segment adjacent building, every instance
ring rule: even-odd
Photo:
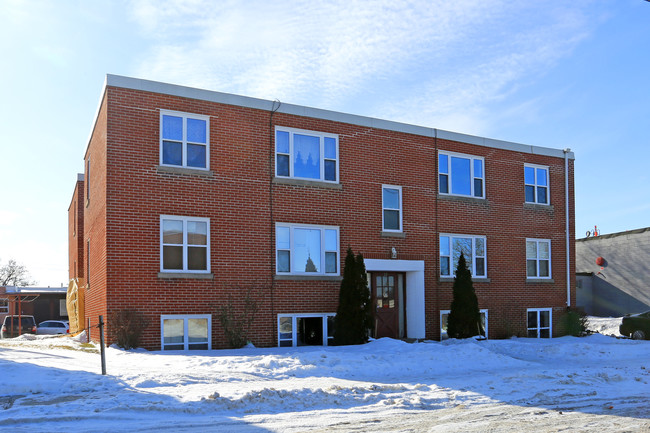
[[[650,275],[648,264],[650,260],[650,227],[628,231],[579,239],[576,242],[577,300],[577,305],[585,310],[587,314],[604,317],[638,313],[650,310]]]
[[[228,347],[217,313],[226,304],[243,313],[247,296],[258,302],[250,339],[257,346],[291,346],[329,343],[347,247],[364,256],[375,307],[375,337],[444,339],[455,266],[462,252],[468,261],[489,338],[519,336],[549,337],[560,332],[556,324],[568,306],[575,305],[573,152],[512,143],[401,123],[108,74],[84,158],[85,173],[77,180],[70,208],[70,276],[85,292],[85,320],[94,326],[99,318],[127,308],[143,312],[148,322],[142,344],[153,350],[184,350]]]
[[[66,288],[48,287],[20,287],[8,286],[4,287],[0,286],[0,326],[6,315],[27,315],[34,316],[36,324],[46,320],[67,320],[66,295]]]

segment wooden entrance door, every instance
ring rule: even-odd
[[[399,273],[381,272],[373,272],[371,275],[373,300],[373,304],[375,309],[375,338],[389,337],[390,338],[402,338],[405,336],[404,303],[404,274]]]

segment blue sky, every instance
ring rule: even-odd
[[[539,146],[572,149],[576,155],[576,232],[580,238],[596,224],[604,234],[650,226],[650,54],[650,2],[641,0],[507,1],[330,1],[144,1],[26,1],[0,0],[0,50],[3,60],[0,83],[0,264],[12,258],[27,266],[39,286],[67,284],[67,213],[77,172],[83,172],[83,157],[106,72],[381,118]]]

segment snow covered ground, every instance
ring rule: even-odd
[[[650,341],[631,341],[602,334],[618,334],[619,318],[590,323],[603,333],[581,338],[566,337],[549,340],[525,339],[407,343],[383,338],[361,346],[254,349],[182,353],[131,351],[107,348],[107,375],[102,377],[97,346],[82,344],[69,337],[25,336],[0,342],[0,429],[13,432],[58,431],[185,431],[254,432],[354,431],[449,432],[650,431]]]

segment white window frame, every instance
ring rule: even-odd
[[[487,278],[488,273],[487,254],[487,240],[486,236],[480,235],[454,234],[441,233],[439,236],[439,249],[440,259],[447,256],[449,259],[449,274],[442,274],[442,267],[439,263],[440,269],[440,277],[454,277],[456,269],[453,258],[453,238],[472,238],[472,252],[471,273],[473,278]],[[483,258],[484,264],[484,269],[485,273],[482,275],[476,275],[476,258]],[[484,256],[476,256],[476,239],[482,239],[484,243]],[[449,250],[450,256],[442,255],[442,247],[443,237],[449,238]],[[464,260],[468,261],[467,256]]]
[[[524,183],[525,187],[533,187],[534,193],[534,200],[529,202],[526,198],[525,189],[524,192],[524,198],[526,203],[530,203],[548,206],[550,205],[550,187],[549,166],[540,165],[532,164],[524,164]],[[532,168],[534,171],[534,177],[535,179],[534,184],[526,183],[525,172],[525,168]],[[547,185],[539,185],[537,171],[539,169],[546,171],[546,177]],[[546,188],[546,203],[538,202],[538,188]]]
[[[162,110],[161,108],[159,118],[159,162],[161,166],[185,168],[193,170],[209,171],[210,153],[210,116],[202,115],[191,113],[168,110]],[[167,164],[163,163],[163,116],[166,115],[183,118],[183,126],[181,146],[182,146],[182,162],[180,165],[174,164]],[[187,166],[187,144],[196,144],[203,145],[203,143],[192,143],[187,140],[187,120],[190,119],[202,120],[206,122],[206,162],[205,167]],[[169,141],[177,141],[175,140],[166,140]]]
[[[327,346],[333,342],[333,336],[328,338],[329,331],[328,322],[328,318],[334,318],[336,314],[334,313],[301,313],[297,314],[277,314],[277,327],[278,347],[298,347],[298,319],[303,318],[321,318],[323,322],[323,334],[322,336],[323,346]],[[291,338],[281,335],[286,333],[281,332],[281,318],[290,318],[292,323]],[[287,345],[282,345],[282,342],[288,342],[291,341],[291,346]]]
[[[276,126],[274,136],[274,154],[275,176],[279,178],[296,179],[337,184],[339,183],[339,134],[334,134],[293,128],[280,126]],[[294,176],[294,134],[297,134],[318,137],[320,146],[319,175],[319,179]],[[335,140],[336,146],[335,171],[335,180],[325,180],[325,160],[331,161],[331,158],[325,158],[325,138],[331,138]],[[277,135],[278,131],[289,132],[289,153],[278,152],[277,141]],[[289,175],[287,176],[278,174],[278,155],[288,155],[289,159]]]
[[[552,279],[552,258],[551,239],[544,239],[526,238],[525,261],[526,259],[526,275],[527,279]],[[539,245],[543,243],[549,244],[548,245],[549,256],[548,261],[548,276],[540,276],[540,262],[544,259],[540,259],[539,250],[540,252]],[[534,242],[536,245],[536,258],[534,259],[528,257],[528,242]],[[536,276],[528,276],[528,260],[535,260],[536,266]]]
[[[445,340],[449,338],[446,330],[443,326],[443,316],[446,315],[448,316],[450,314],[450,310],[440,310],[440,339],[441,341]],[[479,311],[484,319],[484,330],[485,334],[484,336],[487,340],[489,335],[488,332],[488,320],[489,318],[488,313],[488,309],[480,309]]]
[[[8,299],[4,298],[2,299],[0,299],[0,314],[8,314],[9,312],[9,303]]]
[[[340,276],[340,231],[338,226],[311,225],[307,224],[276,223],[275,228],[275,233],[276,241],[275,245],[276,275],[294,275],[317,276]],[[319,265],[320,272],[308,272],[295,270],[294,249],[295,251],[294,240],[295,238],[294,233],[294,229],[307,229],[311,230],[318,229],[321,233],[321,249],[320,253],[321,257],[320,267]],[[279,249],[277,239],[278,228],[289,228],[290,232],[290,249]],[[290,263],[290,272],[281,272],[279,269],[278,251],[289,251]],[[337,235],[336,250],[326,250],[325,241],[325,230],[335,230]],[[335,262],[336,266],[336,272],[332,272],[328,273],[325,271],[326,267],[326,253],[336,252],[336,258]]]
[[[203,314],[185,315],[179,314],[177,315],[161,315],[160,320],[161,350],[165,351],[164,332],[164,321],[167,320],[184,319],[184,342],[183,340],[184,351],[188,351],[191,344],[205,344],[205,342],[197,343],[189,343],[188,324],[188,319],[207,319],[208,332],[207,333],[207,341],[208,349],[198,349],[201,350],[211,350],[212,347],[211,342],[212,326],[211,322],[212,318],[211,314]],[[169,343],[173,346],[181,344],[182,343]]]
[[[210,218],[167,215],[160,215],[159,231],[160,233],[160,273],[188,273],[192,274],[196,273],[207,274],[211,272],[210,237]],[[163,250],[164,245],[163,240],[163,220],[181,220],[183,223],[183,242],[182,246],[183,256],[183,269],[164,269]],[[192,270],[188,269],[188,247],[193,246],[188,244],[187,222],[202,222],[207,223],[207,246],[200,245],[206,248],[206,265],[207,269],[203,270]],[[176,246],[179,244],[169,244]]]
[[[479,156],[443,151],[438,151],[438,175],[439,191],[440,195],[467,197],[481,199],[485,199],[486,178],[485,159]],[[470,160],[470,194],[460,194],[452,192],[453,174],[451,167],[451,157],[466,159]],[[482,171],[483,171],[482,176],[476,176],[475,172],[474,161],[481,161]],[[447,162],[446,173],[443,173],[440,163],[440,158],[441,154],[447,156]],[[447,176],[447,180],[448,192],[442,192],[440,180],[442,176]],[[481,179],[481,188],[480,195],[476,195],[475,186],[475,179]]]
[[[527,331],[526,335],[528,336],[528,331],[536,330],[537,338],[546,338],[541,336],[541,330],[548,329],[549,333],[549,338],[553,338],[552,326],[553,326],[552,308],[530,308],[526,310],[526,316],[525,320]],[[528,314],[531,312],[536,312],[537,316],[537,328],[528,328]],[[549,327],[542,327],[540,322],[540,318],[541,312],[549,312]]]
[[[399,233],[403,232],[403,218],[402,191],[402,187],[394,185],[382,185],[382,231],[387,232],[392,232]],[[399,216],[399,229],[390,229],[386,228],[385,224],[386,224],[384,215],[386,211],[397,211]],[[398,208],[390,208],[385,205],[383,196],[386,189],[392,190],[396,190],[398,193]]]

